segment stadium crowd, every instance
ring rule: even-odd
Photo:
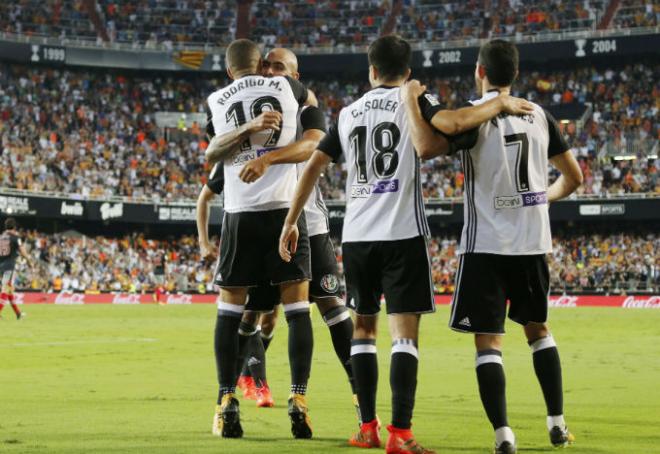
[[[203,151],[207,145],[203,125],[194,125],[186,135],[167,135],[155,125],[156,112],[204,113],[204,97],[226,80],[197,77],[177,78],[160,74],[130,74],[26,67],[2,64],[0,70],[0,187],[69,193],[84,197],[121,196],[162,200],[195,198],[209,171],[203,159]],[[657,149],[660,132],[660,96],[659,63],[638,64],[599,70],[588,66],[564,71],[540,72],[522,72],[513,92],[547,107],[576,103],[592,103],[593,113],[580,130],[573,124],[564,125],[564,132],[573,146],[585,174],[585,183],[579,193],[600,195],[659,191]],[[422,169],[425,196],[436,199],[462,195],[463,177],[459,161],[450,157],[426,162]],[[353,79],[306,80],[317,94],[330,122],[342,108],[368,89],[367,83]],[[425,78],[424,83],[450,108],[462,107],[473,91],[471,77],[458,76]],[[327,198],[343,198],[345,170],[337,164],[327,171],[321,184]],[[611,150],[638,158],[618,161],[611,159]],[[647,159],[653,149],[655,158]]]
[[[138,233],[116,239],[104,237],[87,237],[72,233],[45,235],[30,230],[23,233],[27,250],[37,263],[36,269],[29,269],[22,259],[18,263],[16,285],[18,289],[41,291],[77,291],[82,292],[119,291],[139,293],[152,290],[160,283],[156,268],[160,257],[164,257],[165,273],[164,288],[171,292],[212,292],[213,264],[202,265],[195,236],[184,236],[162,240],[148,239]],[[626,234],[564,235],[560,233],[554,237],[554,251],[549,260],[552,291],[557,293],[591,291],[619,293],[629,291],[660,290],[660,237],[653,233],[643,234]],[[432,237],[428,244],[436,293],[452,293],[458,262],[456,254],[458,239],[454,234]],[[337,254],[340,264],[342,256],[340,242],[335,240]],[[213,237],[213,244],[218,244],[218,237]]]
[[[401,9],[395,11],[392,30],[413,41],[430,41],[465,38],[518,37],[529,34],[567,30],[595,29],[608,4],[606,0],[571,0],[567,1],[517,0],[404,0]],[[393,0],[335,0],[331,1],[305,0],[284,0],[272,1],[258,0],[253,2],[248,14],[251,36],[257,41],[294,47],[348,47],[367,44],[384,30],[392,9]],[[235,35],[240,2],[233,0],[97,0],[91,4],[100,20],[99,24],[111,42],[136,43],[149,48],[158,43],[170,47],[179,42],[220,46],[232,40]],[[101,41],[83,0],[21,0],[12,2],[0,2],[0,31],[31,35],[48,35],[61,38],[79,37]],[[623,2],[620,15],[615,18],[613,27],[633,27],[657,24],[657,7],[649,0],[628,0]]]

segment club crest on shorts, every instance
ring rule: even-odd
[[[321,288],[328,293],[334,293],[338,290],[339,284],[337,277],[333,274],[326,274],[321,278],[320,283]]]

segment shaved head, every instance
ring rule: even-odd
[[[267,53],[264,62],[264,73],[269,76],[278,75],[287,75],[296,79],[299,77],[298,70],[298,63],[296,55],[291,50],[284,48],[274,48]]]
[[[259,47],[253,41],[246,39],[239,39],[234,41],[227,47],[226,54],[226,62],[228,68],[234,76],[236,76],[248,73],[256,73],[259,69],[261,58]]]

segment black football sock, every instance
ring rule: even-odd
[[[360,406],[361,420],[366,423],[373,421],[376,417],[376,399],[378,380],[378,371],[376,339],[353,339],[351,343],[351,361],[358,401]]]
[[[481,400],[487,415],[494,429],[498,429],[502,427],[508,426],[505,391],[505,376],[502,359],[502,353],[497,350],[490,349],[477,352],[476,361],[476,370]]]
[[[351,363],[351,342],[353,331],[353,323],[348,310],[344,305],[332,308],[323,314],[323,318],[330,331],[332,341],[335,352],[345,370],[348,377],[352,392],[355,394],[355,386]]]
[[[415,395],[417,383],[418,357],[418,353],[416,342],[412,339],[408,339],[403,338],[393,340],[390,370],[390,382],[392,393],[392,425],[397,428],[404,429],[410,429],[415,399]]]
[[[249,349],[249,356],[246,364],[247,368],[250,372],[250,376],[252,376],[257,387],[262,386],[266,381],[266,363],[264,347],[260,335],[256,334],[251,337]],[[259,328],[257,333],[260,333]]]
[[[289,327],[288,347],[291,377],[291,392],[297,394],[306,394],[307,383],[310,375],[313,349],[313,334],[308,301],[302,301],[288,304],[284,304],[285,316]]]
[[[248,368],[247,363],[248,358],[252,353],[251,349],[253,344],[252,340],[256,338],[258,341],[258,331],[257,327],[249,323],[242,321],[241,320],[238,331],[238,349],[237,364],[238,370],[242,376],[243,375],[243,371]]]
[[[262,332],[261,331],[260,337],[262,341],[265,353],[268,349],[271,343],[274,336],[274,332],[269,333],[271,334],[266,334]]]
[[[551,417],[563,415],[563,393],[561,364],[560,359],[554,338],[551,335],[541,338],[530,344],[533,352],[533,362],[536,375],[542,389],[547,409],[547,415]]]
[[[218,312],[216,321],[214,345],[219,386],[218,404],[220,404],[223,395],[227,393],[235,393],[237,376],[238,338],[238,329],[240,324],[244,306],[231,304],[220,302],[218,305]]]

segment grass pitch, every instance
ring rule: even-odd
[[[315,350],[309,396],[315,439],[296,441],[291,438],[286,411],[288,389],[287,332],[283,317],[268,355],[268,373],[277,407],[270,409],[256,409],[253,401],[241,401],[245,439],[224,441],[210,434],[216,391],[212,339],[215,309],[213,305],[179,306],[25,306],[29,316],[24,322],[15,322],[9,308],[4,309],[0,327],[3,342],[0,357],[0,453],[293,453],[358,452],[345,443],[357,426],[348,385],[335,356],[328,333],[318,314],[314,312]],[[551,311],[551,322],[563,362],[567,421],[578,440],[569,453],[660,453],[660,311],[637,309],[562,308]],[[414,432],[422,444],[443,453],[486,453],[492,450],[493,435],[478,399],[471,337],[450,332],[446,326],[448,309],[444,306],[435,314],[423,317],[421,338],[419,380]],[[543,400],[533,372],[531,356],[520,329],[509,322],[504,354],[510,422],[517,435],[520,452],[551,452],[546,432]],[[380,381],[378,412],[384,424],[389,420],[389,339],[383,316],[379,343]]]

